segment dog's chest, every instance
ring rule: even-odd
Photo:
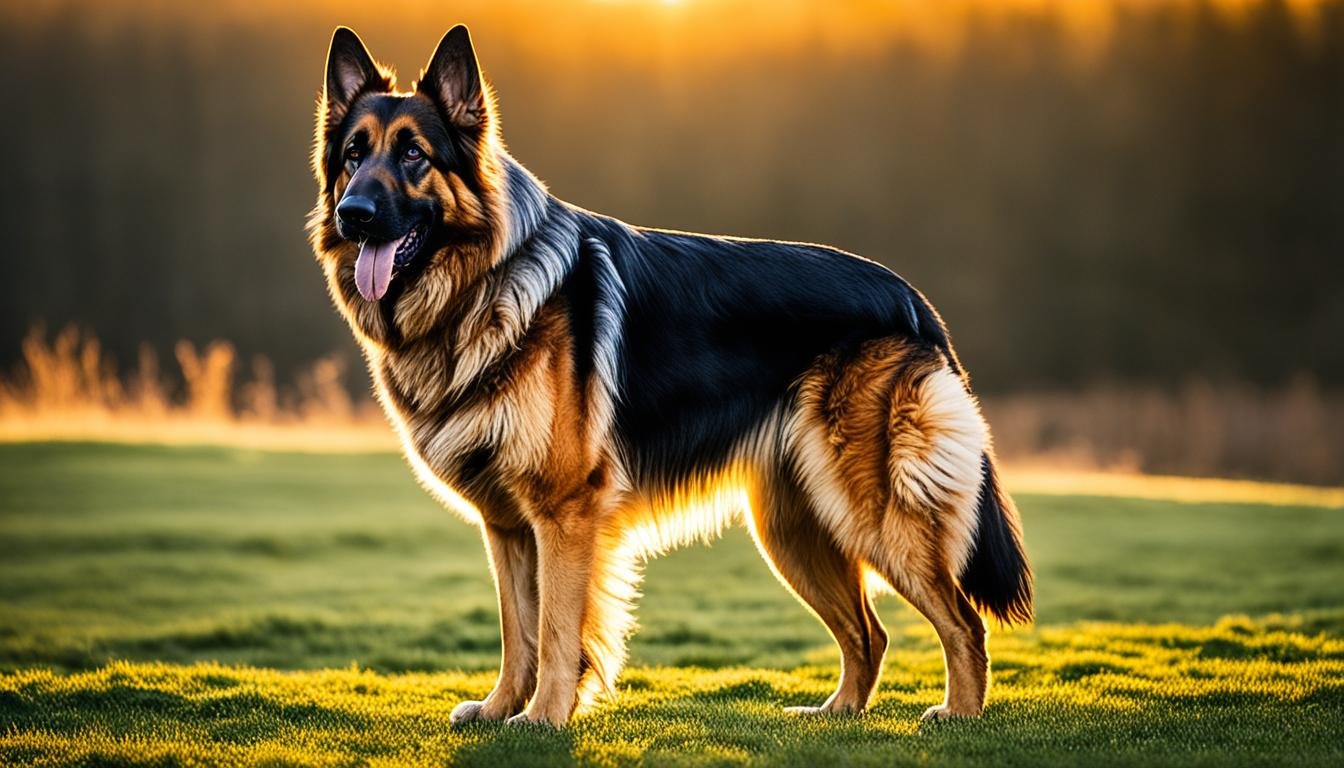
[[[448,354],[418,351],[413,354],[385,354],[374,369],[385,409],[399,428],[406,452],[412,452],[438,480],[463,493],[488,476],[492,484],[536,470],[544,462],[551,435],[555,409],[544,366],[527,366],[512,371],[507,377],[480,376],[459,392],[450,389],[452,364]]]

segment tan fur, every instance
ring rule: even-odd
[[[877,685],[888,637],[878,618],[867,589],[863,562],[844,553],[827,531],[823,529],[809,500],[791,480],[780,479],[773,483],[760,483],[752,499],[749,528],[760,550],[780,580],[816,614],[840,646],[842,659],[841,678],[837,690],[819,707],[801,707],[793,710],[802,714],[839,713],[861,713],[867,706]]]
[[[596,693],[610,692],[624,659],[642,561],[666,549],[716,534],[726,525],[742,519],[779,579],[819,617],[841,646],[842,675],[836,692],[813,712],[861,712],[870,704],[888,640],[871,601],[873,584],[890,584],[932,622],[944,646],[948,675],[946,702],[930,716],[977,714],[983,706],[988,677],[983,625],[955,581],[972,548],[982,453],[988,449],[988,433],[964,382],[940,353],[895,338],[870,341],[853,358],[822,357],[798,379],[797,396],[741,441],[723,467],[658,488],[636,488],[613,431],[614,385],[598,376],[578,381],[569,308],[560,295],[518,290],[527,266],[505,259],[509,203],[503,199],[502,158],[487,91],[484,112],[458,115],[475,126],[483,122],[477,183],[435,171],[403,194],[435,198],[459,239],[431,256],[421,275],[394,298],[390,313],[360,298],[353,279],[357,247],[336,236],[331,215],[348,179],[337,177],[312,216],[312,238],[335,302],[363,346],[379,395],[419,479],[430,491],[481,529],[498,593],[503,651],[499,681],[484,701],[463,703],[452,714],[454,722],[511,718],[561,724]],[[487,451],[492,472],[488,479],[469,479],[472,455]],[[363,125],[371,137],[388,137],[404,126]],[[332,122],[319,114],[319,131]]]
[[[791,431],[792,448],[809,501],[843,555],[870,568],[932,622],[943,643],[949,684],[943,708],[928,714],[978,715],[983,707],[988,678],[984,626],[954,580],[972,549],[981,454],[987,449],[987,433],[970,393],[935,352],[922,350],[900,340],[886,339],[867,343],[853,361],[838,367],[834,358],[822,358],[803,379]]]

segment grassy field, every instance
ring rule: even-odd
[[[834,687],[839,657],[819,624],[778,585],[741,531],[650,563],[632,655],[617,701],[602,704],[563,731],[480,726],[451,730],[446,717],[455,703],[489,690],[499,647],[493,594],[477,534],[428,500],[397,456],[256,453],[231,449],[57,444],[0,444],[0,764],[550,764],[554,762],[837,765],[948,764],[1341,764],[1344,748],[1344,511],[1319,507],[1018,495],[1038,576],[1039,622],[1033,631],[993,631],[994,688],[983,720],[917,728],[918,713],[941,698],[941,659],[931,631],[894,597],[879,605],[894,637],[876,707],[864,718],[797,720],[780,712],[783,705],[816,703]]]

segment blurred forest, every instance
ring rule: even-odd
[[[29,326],[74,323],[95,330],[114,359],[133,362],[143,340],[169,355],[176,340],[231,339],[242,359],[265,353],[283,381],[308,362],[336,351],[358,368],[353,340],[329,304],[301,228],[315,192],[308,168],[314,102],[333,25],[352,24],[379,58],[398,67],[404,88],[452,22],[471,23],[482,64],[497,87],[511,151],[565,200],[639,224],[830,243],[881,260],[920,287],[943,313],[982,393],[1059,391],[1097,385],[1179,389],[1194,381],[1277,388],[1305,379],[1333,392],[1344,382],[1344,0],[1211,2],[904,3],[707,0],[620,2],[297,2],[276,9],[235,1],[212,4],[89,2],[4,3],[0,16],[4,167],[0,227],[10,239],[3,260],[9,291],[0,307],[0,367],[13,364]]]

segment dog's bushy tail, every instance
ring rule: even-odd
[[[975,536],[975,548],[959,578],[962,590],[981,611],[1008,625],[1029,623],[1033,617],[1033,576],[1023,545],[1020,520],[1014,503],[1001,486],[993,456],[986,452],[982,457],[982,480],[978,508],[978,524]]]

